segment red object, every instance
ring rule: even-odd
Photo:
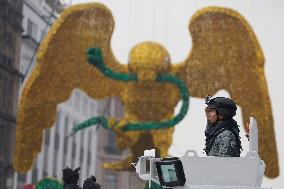
[[[22,189],[35,189],[35,185],[33,184],[25,184]]]

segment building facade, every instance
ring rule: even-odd
[[[34,184],[46,176],[50,177],[54,177],[61,181],[62,175],[62,169],[67,166],[73,168],[81,167],[80,176],[80,186],[84,179],[91,175],[95,175],[102,188],[111,189],[138,189],[143,188],[144,184],[134,173],[108,171],[101,168],[102,163],[115,161],[123,159],[128,155],[127,151],[121,152],[116,148],[114,139],[115,135],[112,131],[106,130],[99,127],[95,127],[81,131],[73,137],[66,137],[74,126],[82,121],[94,116],[110,116],[119,119],[123,116],[124,112],[123,107],[118,98],[113,98],[101,100],[93,100],[80,90],[74,90],[68,101],[62,104],[58,105],[56,123],[52,128],[45,131],[44,140],[41,153],[38,156],[32,169],[26,174],[15,174],[14,179],[14,189],[20,189],[26,184]],[[41,41],[56,18],[63,7],[55,0],[24,0],[23,9],[23,30],[21,49],[21,61],[20,70],[25,79],[27,78],[33,69],[36,63],[35,55]]]
[[[15,174],[14,183],[14,189],[22,189],[23,185],[28,184],[35,184],[43,178],[48,177],[52,177],[62,181],[62,169],[68,166],[74,169],[81,166],[80,176],[81,174],[80,184],[81,186],[84,179],[91,175],[95,175],[96,173],[97,145],[98,131],[97,127],[88,128],[78,132],[77,134],[70,136],[74,127],[78,124],[91,117],[101,115],[105,112],[104,108],[106,108],[110,100],[104,100],[96,101],[87,96],[84,92],[77,89],[73,91],[73,92],[68,101],[58,105],[57,110],[57,116],[56,121],[52,128],[45,130],[44,138],[41,151],[36,160],[32,169],[26,174]]]
[[[23,0],[23,20],[22,24],[23,30],[21,47],[20,66],[20,72],[24,75],[25,79],[30,74],[32,70],[35,65],[36,59],[36,53],[38,49],[40,43],[45,36],[52,24],[57,18],[59,13],[63,9],[64,5],[59,2],[61,1],[33,0]]]
[[[58,105],[57,110],[57,116],[56,121],[52,128],[45,130],[41,153],[38,156],[32,169],[27,174],[21,174],[15,173],[14,180],[14,189],[21,189],[26,184],[35,184],[43,178],[48,177],[52,177],[62,181],[62,169],[68,166],[74,169],[81,166],[79,186],[82,186],[84,180],[91,175],[95,175],[98,183],[102,185],[102,188],[109,189],[143,189],[145,183],[137,176],[135,172],[119,172],[102,169],[103,163],[121,160],[128,156],[128,151],[120,152],[117,148],[115,142],[115,135],[113,131],[104,129],[99,126],[94,126],[80,131],[71,137],[72,128],[83,121],[89,118],[98,116],[113,117],[119,120],[123,115],[124,112],[123,107],[119,99],[115,97],[101,100],[94,100],[88,96],[82,91],[75,89],[68,101]]]
[[[13,180],[13,176],[12,159],[15,142],[16,113],[18,101],[18,97],[19,83],[21,76],[19,69],[20,47],[22,27],[22,8],[23,2],[19,0],[0,0],[0,188],[5,189],[12,188]]]
[[[99,129],[98,134],[98,142],[97,147],[98,151],[97,164],[96,168],[97,172],[96,176],[98,181],[102,186],[102,188],[107,189],[143,189],[145,184],[137,175],[136,172],[121,171],[117,172],[117,171],[106,170],[102,168],[103,163],[109,162],[113,162],[125,159],[129,154],[128,149],[122,152],[118,150],[116,146],[115,139],[115,133],[111,130]],[[124,114],[124,109],[122,104],[119,98],[113,97],[109,103],[107,108],[104,109],[107,112],[103,113],[108,117],[116,118],[118,121],[122,118]]]

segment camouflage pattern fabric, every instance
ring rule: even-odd
[[[212,145],[212,147],[210,151],[209,152],[209,156],[228,157],[238,157],[239,155],[239,149],[235,135],[231,131],[227,130],[225,130],[217,136]]]
[[[239,134],[240,131],[236,121],[232,119],[229,119],[224,121],[220,121],[214,124],[207,123],[206,129],[205,131],[206,141],[204,150],[208,156],[227,157],[239,157],[241,149],[242,149]]]

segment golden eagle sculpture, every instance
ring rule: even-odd
[[[192,49],[188,56],[183,62],[175,64],[171,62],[169,54],[162,45],[152,42],[144,42],[136,45],[130,52],[128,64],[122,64],[114,57],[110,42],[114,27],[114,20],[110,11],[104,5],[97,3],[89,3],[66,8],[54,24],[41,44],[37,56],[37,63],[22,92],[17,122],[16,141],[16,147],[14,159],[14,168],[20,172],[26,172],[31,168],[33,161],[41,150],[44,129],[52,127],[56,117],[56,106],[60,103],[66,101],[74,88],[80,88],[93,98],[98,99],[114,96],[120,97],[125,107],[125,117],[118,122],[118,127],[112,127],[116,133],[116,143],[122,149],[129,148],[133,154],[123,161],[113,164],[105,164],[105,168],[110,168],[116,170],[122,170],[126,168],[140,156],[144,149],[156,148],[160,156],[167,156],[167,152],[172,142],[173,127],[163,129],[123,131],[123,127],[128,123],[159,121],[167,120],[173,118],[176,105],[181,99],[178,88],[170,83],[157,82],[156,78],[161,73],[174,75],[186,83],[192,97],[204,98],[208,94],[213,94],[222,89],[227,90],[232,98],[241,108],[244,125],[248,122],[251,115],[258,121],[259,131],[260,155],[267,165],[265,174],[269,177],[276,177],[279,173],[276,144],[274,133],[272,112],[264,70],[264,56],[253,30],[244,18],[234,10],[218,7],[207,7],[196,12],[192,17],[189,24],[189,28],[192,39]],[[87,62],[85,50],[92,47],[99,47],[104,64],[114,72],[137,75],[137,81],[125,82],[107,77],[98,69]],[[110,118],[109,123],[113,125]]]

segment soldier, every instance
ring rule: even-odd
[[[79,176],[79,173],[80,167],[79,167],[74,170],[73,170],[67,166],[64,170],[63,168],[63,189],[82,189],[78,184],[80,174]],[[96,182],[96,177],[92,175],[90,177],[85,180],[83,185],[83,189],[100,189],[101,187],[102,186],[97,183]]]
[[[83,185],[83,189],[100,189],[101,187],[102,186],[97,183],[96,182],[96,177],[92,175],[93,176],[91,176],[85,180]]]
[[[241,149],[242,149],[239,134],[239,129],[237,123],[233,118],[236,114],[237,107],[233,100],[228,98],[220,97],[212,98],[211,96],[207,96],[204,103],[208,105],[205,110],[207,119],[207,124],[205,132],[206,140],[205,146],[204,150],[208,156],[229,157],[239,157]]]
[[[70,169],[72,168],[66,167],[68,168],[63,169],[63,180],[64,184],[63,185],[63,189],[81,189],[78,184],[79,178],[79,173],[80,167],[79,167],[74,170]]]

